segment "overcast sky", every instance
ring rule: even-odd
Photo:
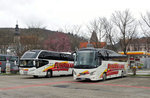
[[[134,16],[134,17],[139,18],[141,13],[145,13],[150,10],[150,0],[0,0],[0,27],[14,27],[16,23],[17,20],[21,28],[25,28],[28,26],[26,25],[35,24],[41,24],[47,28],[47,29],[56,30],[63,27],[65,25],[85,25],[90,21],[97,17],[104,17],[102,16],[109,18],[114,11],[121,11],[126,9],[130,9],[130,10]]]

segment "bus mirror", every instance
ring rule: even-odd
[[[98,53],[95,53],[95,59],[98,59],[99,56]]]
[[[99,57],[103,59],[104,61],[104,56],[100,53],[99,52],[98,57]]]
[[[71,55],[74,59],[75,61],[76,57],[76,51],[75,51],[71,53]]]
[[[98,57],[102,57],[102,54],[100,53],[97,54]]]
[[[33,61],[33,65],[36,65],[36,63],[37,62]]]
[[[16,60],[14,61],[14,65],[17,65]]]
[[[109,54],[110,53],[106,52],[106,57],[108,61],[109,59]]]
[[[76,53],[76,51],[75,51],[71,53],[71,55],[75,55]]]

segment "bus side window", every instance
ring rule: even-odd
[[[100,66],[102,62],[102,60],[99,56],[98,61],[98,66]]]
[[[48,64],[48,61],[42,60],[40,60],[38,64],[39,66],[37,67],[41,67]]]
[[[39,67],[39,61],[36,61],[36,66]]]
[[[106,50],[106,60],[109,60],[109,54]]]

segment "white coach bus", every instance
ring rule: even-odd
[[[72,53],[58,52],[42,50],[31,50],[33,51],[29,51],[25,52],[23,56],[21,57],[20,62],[20,74],[23,75],[31,75],[35,77],[44,76],[49,77],[49,78],[53,76],[54,75],[68,75],[73,74],[73,66],[74,66],[73,62],[73,58],[71,54]]]
[[[105,80],[109,78],[118,77],[122,77],[126,75],[127,75],[127,73],[128,65],[126,61],[127,59],[128,58],[124,55],[119,54],[111,50],[105,49],[87,48],[83,48],[75,52],[74,69],[74,73],[73,75],[75,80]]]

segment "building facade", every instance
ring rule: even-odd
[[[104,48],[106,46],[106,42],[99,42],[98,39],[96,32],[93,31],[90,39],[89,42],[80,42],[80,44],[79,48],[86,48],[88,44],[92,44],[94,48]]]
[[[128,51],[145,51],[150,52],[150,38],[146,37],[142,37],[144,38],[140,38],[134,39],[132,40],[128,47]]]

